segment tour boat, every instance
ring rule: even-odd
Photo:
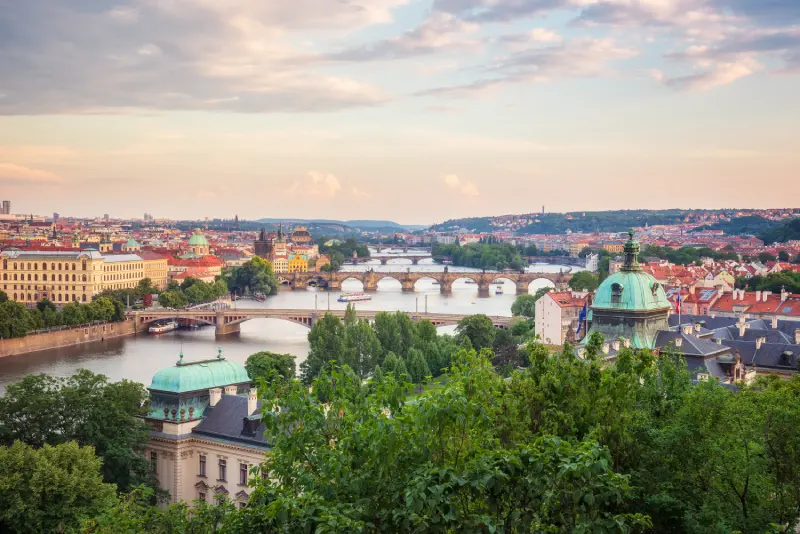
[[[372,296],[368,294],[360,292],[353,293],[344,293],[337,298],[338,302],[353,302],[358,301],[371,300]]]
[[[466,282],[464,283],[469,284],[476,284],[476,282],[470,279],[468,279],[464,281]]]
[[[501,285],[497,285],[496,288],[496,294],[503,294],[503,287]]]
[[[164,333],[175,330],[178,328],[177,322],[173,320],[171,320],[164,322],[160,322],[152,325],[149,329],[149,333],[153,334],[157,334]]]

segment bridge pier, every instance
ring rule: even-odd
[[[381,265],[387,265],[390,258],[389,258],[383,257],[385,258],[381,258]]]
[[[527,282],[518,282],[515,284],[516,288],[516,294],[519,295],[523,295],[528,293],[529,291],[529,283]]]
[[[444,280],[440,280],[440,294],[447,295],[453,294],[452,293],[452,282]]]
[[[239,322],[231,324],[226,323],[226,316],[224,311],[217,311],[215,318],[215,335],[218,337],[240,332],[240,324]]]
[[[478,292],[478,297],[481,298],[488,298],[490,295],[490,285],[487,283],[479,283]]]

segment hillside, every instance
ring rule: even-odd
[[[770,244],[778,242],[784,242],[796,240],[800,240],[800,217],[779,225],[775,226],[761,233],[759,236],[766,244]]]
[[[734,218],[729,221],[720,222],[712,225],[707,225],[696,228],[691,232],[696,232],[706,230],[721,230],[727,235],[759,235],[769,231],[780,226],[781,223],[769,220],[759,216],[746,216]]]

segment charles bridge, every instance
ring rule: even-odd
[[[401,272],[377,272],[373,270],[362,272],[335,272],[331,273],[305,272],[286,273],[275,275],[282,284],[293,289],[304,289],[311,285],[325,285],[332,290],[340,290],[343,282],[350,279],[358,280],[362,283],[364,291],[371,292],[377,290],[378,282],[384,279],[392,279],[400,282],[403,292],[414,292],[416,282],[423,279],[430,279],[438,282],[441,294],[451,294],[453,282],[463,279],[471,280],[477,285],[479,297],[489,297],[491,285],[500,280],[510,280],[515,286],[516,294],[528,294],[530,284],[535,280],[549,280],[559,290],[566,290],[573,275],[567,272],[553,273],[488,272],[448,272],[446,267],[444,272],[413,272],[409,269]]]
[[[134,319],[136,332],[146,332],[151,323],[158,320],[173,319],[186,324],[203,324],[215,326],[216,334],[220,336],[239,332],[241,323],[248,320],[261,318],[287,320],[310,328],[317,319],[329,314],[343,318],[346,310],[286,309],[239,309],[189,309],[179,310],[165,309],[134,312],[128,316]],[[455,325],[468,314],[419,313],[408,313],[412,320],[428,320],[435,326]],[[504,316],[489,316],[495,328],[508,329],[514,319]],[[373,321],[379,310],[361,310],[356,306],[357,317]]]

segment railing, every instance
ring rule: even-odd
[[[74,329],[91,327],[100,325],[111,324],[115,321],[94,321],[89,323],[84,323],[76,325],[65,325],[36,330],[29,331],[27,335],[31,335],[55,332]]]

